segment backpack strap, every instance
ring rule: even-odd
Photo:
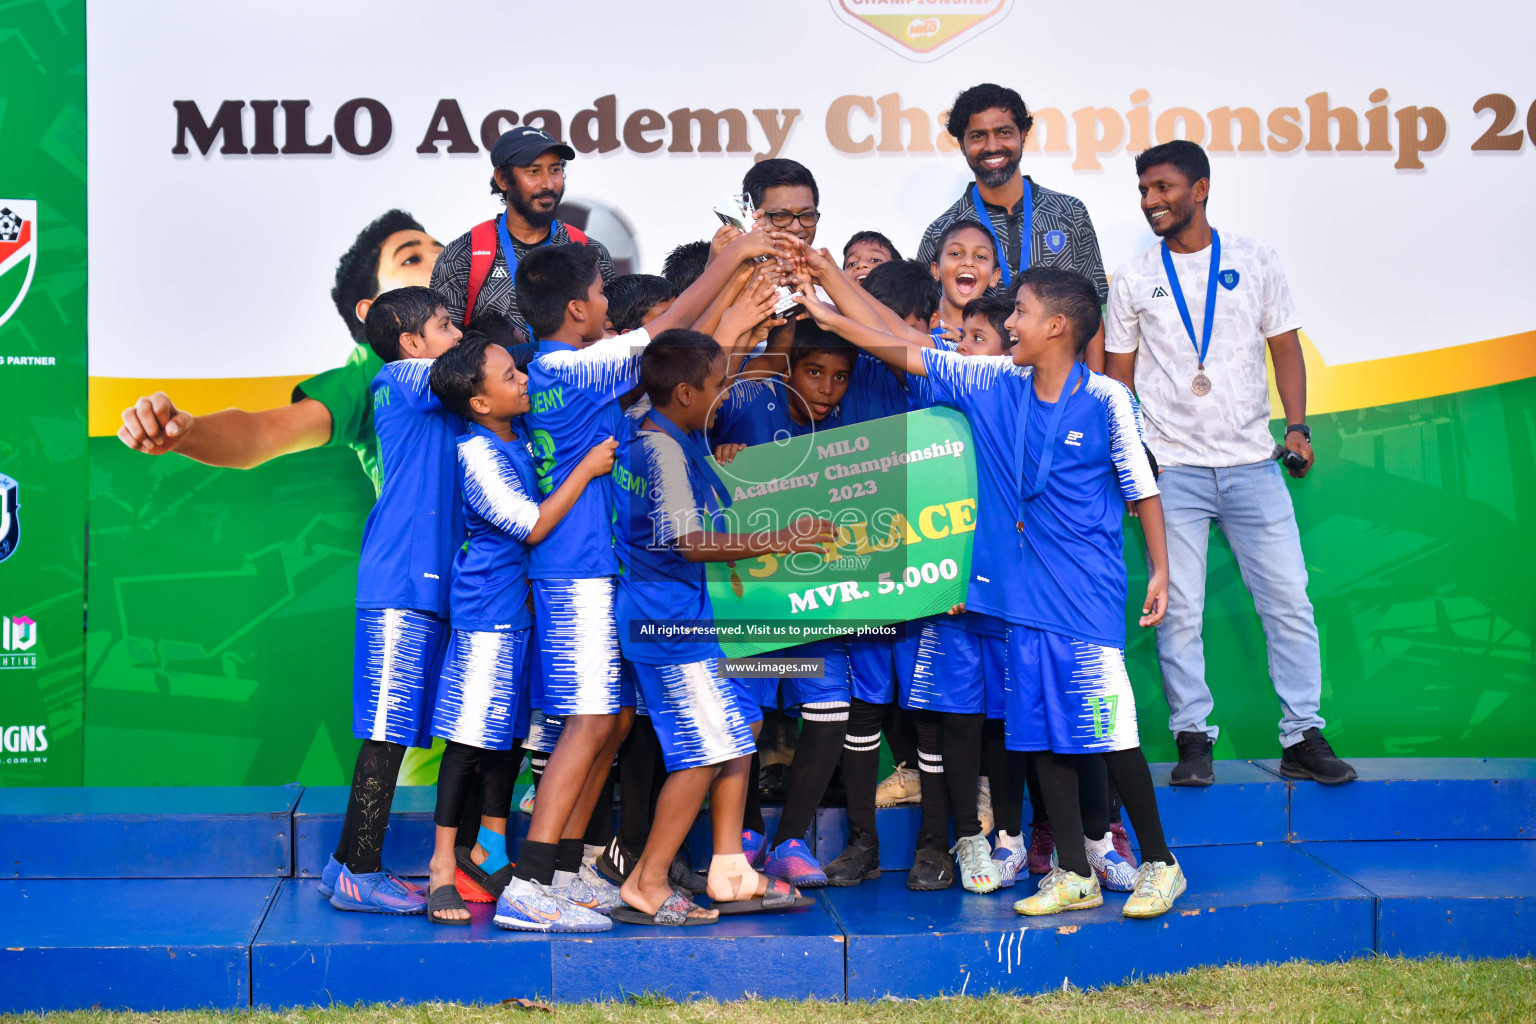
[[[497,254],[498,244],[496,223],[493,218],[475,225],[470,232],[471,260],[466,293],[466,303],[461,327],[467,327],[472,316],[478,296],[493,267]]]
[[[589,241],[588,236],[581,230],[565,222],[564,226],[571,241],[586,246]]]

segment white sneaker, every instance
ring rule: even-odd
[[[995,823],[991,797],[989,779],[981,776],[978,781],[978,816],[980,823],[982,836],[986,836],[992,833]]]
[[[997,867],[999,887],[1012,887],[1017,881],[1020,874],[1024,873],[1027,860],[1027,851],[1022,842],[1021,837],[1014,837],[1019,844],[1017,848],[999,843],[993,849],[992,858]]]
[[[597,904],[593,909],[606,916],[616,907],[625,905],[619,887],[614,885],[605,878],[591,865],[583,864],[578,873],[578,881],[584,883],[589,892],[596,898]]]
[[[991,857],[991,851],[985,835],[979,834],[971,837],[962,837],[951,851],[956,857],[958,862],[956,872],[966,890],[975,893],[989,893],[999,888],[1001,884],[999,866]]]
[[[499,897],[494,918],[495,925],[505,929],[545,932],[597,932],[612,929],[611,920],[592,911],[556,897],[546,888],[530,881],[514,877]]]
[[[920,776],[916,769],[907,767],[903,762],[896,765],[894,771],[879,783],[876,793],[876,807],[886,807],[919,803],[921,797]]]

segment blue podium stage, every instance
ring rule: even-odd
[[[346,791],[334,788],[0,790],[0,849],[6,853],[0,887],[0,1012],[84,1008],[286,1007],[363,1000],[492,1002],[514,997],[563,1001],[616,999],[648,991],[673,997],[866,999],[1051,989],[1066,981],[1083,988],[1211,964],[1343,959],[1373,953],[1476,957],[1536,954],[1536,760],[1356,760],[1360,781],[1334,789],[1280,778],[1275,762],[1217,762],[1217,784],[1205,790],[1157,788],[1167,833],[1190,881],[1174,912],[1149,922],[1122,918],[1123,895],[1108,893],[1101,909],[1042,919],[1022,919],[1010,908],[1038,879],[990,895],[906,890],[917,807],[880,811],[884,877],[855,888],[821,890],[813,908],[686,929],[617,926],[608,934],[554,937],[501,931],[487,906],[473,907],[471,927],[436,927],[424,919],[342,913],[318,897],[315,878],[336,840]],[[386,845],[386,863],[407,874],[423,874],[431,842],[433,789],[402,788]],[[822,809],[808,838],[823,861],[839,853],[847,830],[840,809]],[[709,829],[702,820],[689,843],[695,863],[707,864]]]

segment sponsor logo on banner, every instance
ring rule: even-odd
[[[47,725],[13,725],[0,727],[0,753],[7,755],[35,755],[45,753],[49,748],[49,743],[46,735]],[[5,756],[2,763],[46,763],[47,757],[29,756]]]
[[[19,508],[19,484],[12,478],[0,473],[0,562],[5,561],[18,548],[20,535]]]
[[[37,642],[37,622],[26,616],[0,616],[0,669],[35,669],[37,656],[32,650]]]
[[[1013,0],[867,0],[830,0],[834,12],[839,19],[900,55],[915,61],[929,61],[1001,22],[1013,5]]]
[[[4,324],[18,309],[27,293],[34,276],[36,263],[36,202],[32,200],[0,199],[0,325]]]

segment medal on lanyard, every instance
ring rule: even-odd
[[[1162,245],[1162,260],[1174,299],[1187,333],[1197,352],[1198,363],[1197,372],[1191,383],[1191,390],[1199,398],[1209,394],[1212,388],[1211,382],[1204,372],[1204,364],[1212,335],[1218,278],[1220,273],[1220,246],[1219,235],[1213,228],[1207,291],[1201,337],[1197,340],[1188,306],[1177,275],[1171,253],[1165,240]]]
[[[979,219],[992,237],[1001,273],[1001,283],[1004,288],[1010,286],[1014,272],[1021,272],[1029,266],[1032,252],[1033,226],[1033,201],[1031,184],[1028,179],[1022,179],[1023,191],[1021,202],[1021,239],[1018,271],[1010,268],[1002,242],[981,197],[978,186],[973,182],[971,193],[972,202]]]
[[[1043,492],[1050,474],[1056,447],[1056,438],[1067,403],[1085,370],[1083,363],[1074,363],[1055,405],[1046,429],[1044,449],[1038,462],[1034,480],[1026,489],[1025,484],[1026,432],[1036,397],[1033,376],[1026,378],[1026,398],[1016,429],[1014,455],[1015,477],[1020,489],[1017,505],[1017,530],[1023,532],[1026,506]]]

